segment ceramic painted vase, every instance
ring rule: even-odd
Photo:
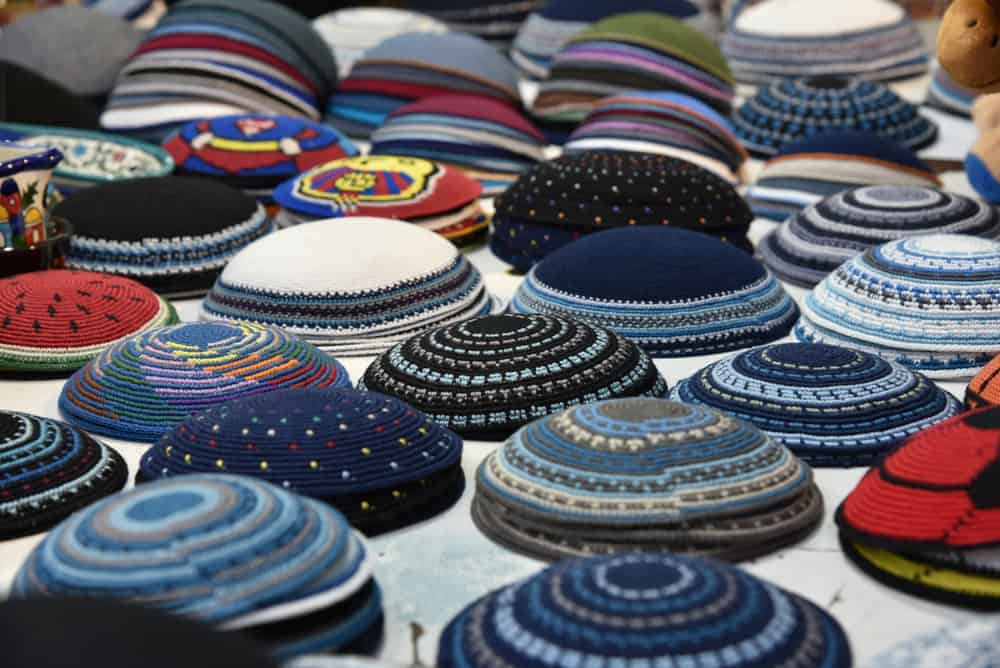
[[[12,143],[0,143],[0,248],[23,248],[40,244],[46,240],[48,216],[46,192],[54,169],[64,156],[57,148],[44,149]]]

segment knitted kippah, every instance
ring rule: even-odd
[[[614,96],[599,101],[581,125],[574,131],[565,145],[565,150],[571,152],[596,149],[608,149],[668,155],[695,163],[711,171],[732,184],[742,180],[742,168],[748,156],[734,134],[729,120],[701,101],[682,93],[637,91]]]
[[[937,125],[920,115],[917,109],[883,84],[862,80],[851,80],[834,77],[815,77],[807,79],[783,79],[761,88],[738,109],[733,119],[735,133],[752,154],[767,157],[772,156],[787,143],[827,131],[854,130],[875,133],[914,151],[933,143],[937,136]]]
[[[794,0],[762,0],[740,12],[732,21],[721,42],[721,47],[738,81],[757,84],[783,77],[826,76],[858,77],[870,80],[891,80],[919,76],[927,70],[928,54],[924,39],[917,26],[898,3],[891,0],[841,0],[837,3],[805,3]]]
[[[270,232],[273,226],[264,209],[244,193],[223,184],[200,178],[169,176],[108,183],[78,192],[56,207],[55,214],[70,220],[74,228],[67,262],[71,268],[105,272],[133,278],[162,294],[173,296],[197,296],[208,290],[221,269],[241,248]]]
[[[499,50],[506,53],[519,28],[532,11],[539,9],[545,0],[408,0],[407,5],[445,22],[450,30],[475,35],[485,40]]]
[[[748,190],[746,198],[755,216],[782,222],[795,213],[830,196],[852,188],[869,185],[898,185],[928,187],[940,187],[941,183],[933,170],[910,150],[872,132],[829,130],[785,145],[764,165],[755,182]]]
[[[0,123],[0,141],[11,141],[24,145],[42,148],[57,148],[62,154],[62,159],[54,170],[51,182],[64,197],[79,189],[102,183],[168,175],[173,171],[174,163],[170,155],[155,145],[103,133],[42,126],[7,123]]]
[[[663,551],[705,554],[734,561],[766,554],[803,538],[821,521],[823,501],[807,466],[781,445],[751,425],[709,408],[654,399],[620,399],[571,408],[537,421],[520,430],[479,466],[473,516],[481,530],[492,538],[519,551],[547,559],[633,551]]]
[[[378,155],[403,155],[424,158],[462,169],[468,176],[480,181],[485,196],[499,194],[516,179],[518,174],[544,159],[545,136],[520,113],[499,102],[466,95],[441,95],[423,99],[396,109],[372,135],[371,153]]]
[[[410,32],[390,37],[368,51],[354,64],[349,75],[340,85],[328,105],[326,120],[349,135],[367,138],[373,130],[383,123],[389,113],[406,103],[441,94],[467,94],[499,102],[514,108],[521,107],[517,70],[498,50],[483,40],[470,35],[455,33],[435,34],[423,32]]]
[[[988,666],[1000,662],[1000,645],[996,642],[1000,634],[1000,627],[994,619],[988,617],[983,619],[952,620],[943,626],[907,639],[880,653],[868,663],[869,668],[939,668],[943,656],[952,668],[975,668],[979,666]]]
[[[969,383],[965,391],[964,400],[967,409],[973,409],[991,405],[1000,405],[1000,354],[983,367]]]
[[[937,67],[929,85],[925,101],[925,105],[960,117],[967,118],[971,117],[973,107],[978,97],[977,93],[955,82],[943,67]]]
[[[671,397],[680,401],[704,404],[751,422],[814,466],[866,466],[909,436],[960,412],[959,402],[924,376],[865,352],[820,344],[788,343],[762,347],[740,353],[710,365],[674,387]]]
[[[282,230],[251,245],[231,261],[200,308],[202,319],[244,320],[277,325],[337,355],[373,355],[424,330],[490,313],[494,305],[478,270],[446,239],[412,224],[375,218],[352,217],[339,220],[323,221]]]
[[[170,431],[142,457],[139,476],[142,481],[201,472],[222,472],[256,477],[331,504],[345,514],[352,525],[370,534],[404,526],[449,507],[460,495],[465,483],[461,468],[462,440],[403,402],[382,395],[345,389],[286,389],[225,402],[189,416]]]
[[[271,202],[271,190],[283,181],[319,164],[358,154],[358,150],[348,139],[332,128],[306,119],[263,115],[236,115],[196,121],[183,127],[164,142],[164,147],[174,159],[179,173],[210,177],[246,191],[266,204]]]
[[[836,518],[846,552],[867,571],[893,586],[933,599],[990,609],[1000,609],[1000,567],[996,547],[1000,542],[1000,503],[997,498],[1000,451],[1000,408],[992,407],[963,414],[919,433],[880,462],[863,479],[838,509]]]
[[[880,185],[842,191],[796,213],[763,240],[759,247],[760,259],[782,280],[799,286],[812,287],[849,259],[870,248],[890,240],[936,233],[965,234],[993,239],[1000,236],[1000,216],[995,209],[977,200],[931,188],[913,185]]]
[[[98,112],[88,101],[75,95],[57,83],[32,70],[13,63],[0,61],[0,88],[4,93],[0,98],[0,122],[25,123],[81,129],[99,129]]]
[[[51,270],[17,275],[0,280],[0,372],[50,372],[74,370],[82,366],[106,348],[128,336],[175,322],[177,317],[173,307],[148,289],[129,279],[82,271]]]
[[[711,39],[697,30],[669,16],[651,12],[635,12],[615,15],[597,22],[571,39],[554,58],[548,77],[541,85],[532,107],[533,113],[547,120],[580,121],[592,110],[600,98],[635,90],[675,91],[692,95],[727,116],[730,111],[734,95],[732,76],[724,57]]]
[[[607,151],[586,151],[562,156],[554,160],[541,163],[525,173],[495,201],[494,226],[491,248],[498,257],[523,271],[573,240],[590,233],[612,228],[646,225],[679,227],[706,233],[748,250],[750,246],[745,236],[753,217],[745,202],[731,185],[707,170],[684,160],[662,155]]]
[[[0,411],[0,539],[4,540],[47,530],[65,517],[105,496],[115,493],[124,487],[127,477],[127,465],[118,453],[81,431],[61,422],[28,414]]]
[[[54,598],[50,599],[10,600],[0,604],[0,643],[5,647],[4,664],[6,668],[77,668],[83,660],[107,668],[133,668],[139,665],[149,668],[176,668],[180,666],[211,666],[215,668],[277,668],[278,664],[254,643],[238,634],[215,631],[205,625],[147,607],[94,598]]]
[[[355,533],[341,514],[326,505],[254,479],[231,475],[199,475],[159,481],[107,498],[70,517],[51,531],[21,566],[11,590],[16,598],[74,596],[105,597],[148,605],[259,639],[280,659],[308,652],[337,650],[351,643],[380,619],[379,592],[372,578],[373,560],[363,539]],[[346,624],[331,621],[342,615],[345,603],[356,613]]]
[[[831,343],[866,350],[936,378],[969,378],[1000,351],[1000,242],[959,235],[934,234],[889,242],[852,258],[819,283],[803,302],[802,317],[794,331],[800,341]]]
[[[475,319],[427,332],[395,346],[376,358],[368,368],[358,386],[399,397],[428,414],[431,418],[468,437],[500,440],[530,421],[572,405],[623,396],[665,396],[668,387],[648,356],[631,342],[607,330],[577,321],[538,315],[497,315]]]
[[[483,193],[481,185],[455,168],[417,157],[405,157],[389,155],[370,155],[327,162],[285,181],[274,190],[274,201],[282,207],[277,219],[279,226],[286,227],[307,221],[348,216],[367,216],[405,220],[435,232],[461,246],[477,242],[487,233],[489,222],[476,199]]]
[[[736,568],[713,561],[668,554],[633,554],[561,562],[530,578],[498,590],[471,604],[451,621],[440,638],[437,666],[447,668],[505,665],[529,668],[558,665],[683,666],[700,664],[741,668],[789,665],[847,668],[853,661],[846,634],[834,618],[813,603]]]
[[[60,409],[67,419],[91,432],[132,441],[155,441],[192,412],[231,399],[287,387],[349,387],[350,381],[346,371],[338,362],[307,343],[276,328],[242,323],[214,323],[188,323],[157,329],[128,339],[108,349],[71,378],[64,387],[59,401]]]
[[[636,227],[613,230],[588,236],[558,250],[532,269],[510,303],[511,312],[548,314],[573,318],[608,328],[632,340],[655,356],[673,357],[716,353],[770,342],[788,334],[798,314],[798,308],[774,277],[747,253],[704,235],[669,227]],[[613,274],[601,269],[615,267]]]

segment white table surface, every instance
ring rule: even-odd
[[[432,520],[370,540],[377,559],[376,574],[384,592],[386,627],[382,657],[406,665],[414,660],[411,644],[411,623],[418,623],[424,631],[418,642],[420,660],[433,666],[438,635],[450,618],[466,605],[492,589],[536,573],[544,563],[517,555],[491,542],[476,530],[469,515],[476,467],[497,445],[467,440],[462,461],[468,484],[460,501],[448,511]],[[971,613],[898,593],[866,576],[850,564],[840,550],[831,514],[864,473],[864,469],[817,469],[816,478],[827,505],[822,526],[803,543],[742,565],[747,570],[808,598],[829,611],[842,623],[850,639],[858,666],[895,643],[916,634],[962,619],[985,618],[982,613]],[[0,408],[59,418],[57,400],[64,380],[0,381]],[[921,155],[960,160],[975,136],[970,124],[949,118],[942,128],[943,139]],[[484,274],[491,290],[504,300],[511,297],[520,279],[507,273],[507,266],[482,247],[468,255]],[[5,595],[20,564],[44,535],[38,535],[0,543],[0,595]],[[671,386],[723,355],[657,360],[657,365]],[[133,475],[147,445],[104,439],[122,453]],[[973,194],[963,173],[946,174],[945,185],[954,191]],[[341,358],[354,380],[360,377],[372,358]],[[196,320],[197,300],[175,302],[182,320]],[[919,101],[927,78],[899,87],[906,97]],[[757,220],[750,234],[756,242],[772,225]],[[951,382],[941,385],[961,399],[965,383]],[[797,300],[805,294],[804,290],[788,287]]]

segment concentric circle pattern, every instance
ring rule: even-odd
[[[935,234],[894,241],[874,248],[847,261],[815,287],[803,302],[802,317],[794,330],[799,341],[837,344],[874,353],[935,378],[969,378],[1000,351],[1000,243],[968,236]]]
[[[193,414],[167,433],[141,459],[140,478],[146,480],[203,472],[231,473],[259,478],[337,506],[356,526],[366,531],[398,523],[447,497],[454,501],[454,492],[463,488],[461,465],[462,440],[415,409],[394,398],[349,389],[313,388],[282,390],[229,401]]]
[[[961,405],[956,399],[923,376],[900,365],[862,351],[821,344],[789,343],[767,346],[741,352],[710,365],[674,387],[671,398],[684,402],[704,404],[752,423],[814,466],[865,466],[908,437],[961,411]]]
[[[760,250],[762,261],[782,280],[805,287],[812,287],[845,261],[875,245],[902,238],[935,233],[965,234],[993,239],[1000,236],[1000,216],[995,209],[977,200],[927,187],[896,185],[880,185],[859,188],[838,193],[793,215],[763,241]]]
[[[243,323],[188,323],[157,329],[128,339],[110,348],[74,375],[65,385],[59,403],[61,412],[73,423],[92,432],[133,441],[154,441],[194,411],[231,399],[287,387],[337,387],[351,384],[346,370],[334,359],[305,342],[276,328]]]
[[[752,153],[764,156],[772,156],[786,143],[828,130],[856,130],[872,132],[914,150],[927,146],[937,138],[937,126],[919,114],[918,109],[882,84],[863,80],[852,80],[835,77],[817,77],[804,79],[782,79],[762,87],[738,109],[733,118],[734,130],[746,148]]]
[[[473,506],[473,516],[484,533],[518,550],[547,558],[638,550],[703,553],[734,560],[764,554],[802,538],[820,520],[823,504],[809,468],[780,444],[750,425],[709,408],[656,399],[630,398],[583,405],[539,420],[520,430],[482,464],[477,475],[477,494]]]
[[[260,629],[291,618],[308,619],[309,615],[332,608],[371,585],[371,558],[366,546],[338,512],[322,504],[260,481],[237,476],[207,475],[160,481],[109,498],[77,513],[54,529],[32,553],[17,575],[12,592],[15,597],[51,597],[66,596],[111,597],[163,609],[227,629]]]
[[[537,668],[559,665],[600,666],[679,666],[712,665],[737,667],[794,666],[839,668],[852,665],[851,650],[843,630],[833,618],[812,603],[735,568],[710,561],[665,554],[628,555],[561,562],[531,578],[492,593],[467,607],[447,626],[440,641],[438,659],[439,668],[482,668],[500,665]]]
[[[607,330],[560,317],[510,314],[484,317],[430,331],[399,344],[374,360],[367,370],[359,386],[398,397],[426,413],[432,419],[470,438],[503,438],[530,421],[572,405],[625,396],[665,396],[668,387],[648,355],[630,341]]]
[[[78,369],[106,348],[125,337],[177,321],[172,306],[149,289],[130,279],[85,271],[50,270],[16,275],[0,281],[0,371],[21,372],[52,372]]]
[[[20,413],[0,411],[0,540],[46,530],[71,513],[124,487],[127,477],[127,465],[117,452],[67,424],[46,418]]]

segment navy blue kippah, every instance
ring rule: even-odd
[[[679,19],[683,19],[701,12],[690,0],[629,0],[625,9],[621,0],[589,0],[585,2],[578,0],[549,0],[539,12],[541,16],[551,20],[581,22],[593,22],[622,12],[653,12],[662,13]]]

